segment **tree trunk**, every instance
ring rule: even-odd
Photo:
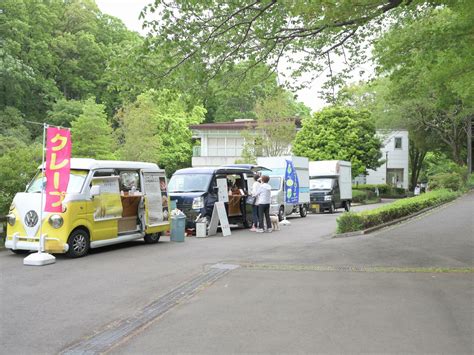
[[[424,159],[426,155],[426,150],[419,150],[412,141],[409,148],[410,162],[410,184],[409,188],[411,191],[418,182],[418,180]]]

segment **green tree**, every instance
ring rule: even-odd
[[[84,103],[78,100],[74,100],[60,99],[52,105],[52,109],[48,111],[47,115],[49,124],[58,126],[67,127],[71,127],[71,123],[79,117],[83,112],[83,107]]]
[[[79,157],[101,159],[114,159],[113,150],[113,146],[112,129],[107,119],[105,112],[105,106],[101,104],[96,104],[94,99],[90,98],[84,102],[82,113],[76,120],[72,121],[72,128],[71,132],[72,136],[72,156]]]
[[[242,157],[239,161],[247,163],[255,162],[257,156],[281,156],[289,153],[291,144],[295,137],[296,133],[296,121],[299,121],[309,116],[309,109],[302,104],[296,101],[291,93],[280,89],[277,93],[270,97],[260,100],[256,103],[254,111],[257,117],[256,124],[250,123],[250,128],[242,132],[245,142],[242,153]]]
[[[205,110],[202,106],[196,106],[188,109],[180,94],[167,90],[156,91],[150,90],[138,96],[136,102],[126,106],[118,115],[117,121],[119,122],[118,139],[120,143],[119,154],[123,159],[136,160],[144,160],[158,163],[161,167],[166,169],[168,174],[172,173],[177,169],[185,166],[189,166],[192,154],[191,130],[187,127],[192,124],[199,124],[204,120]]]
[[[426,7],[413,14],[408,14],[405,18],[392,28],[376,43],[375,51],[380,70],[384,75],[388,74],[390,78],[390,96],[393,102],[411,114],[411,124],[436,137],[438,146],[446,146],[453,160],[460,164],[464,162],[466,141],[470,141],[467,127],[473,116],[474,108],[472,104],[474,96],[473,76],[474,66],[472,59],[474,52],[472,44],[474,39],[474,20],[472,16],[474,5],[473,1],[448,1],[446,6],[435,8]]]
[[[396,100],[392,95],[391,89],[392,85],[389,78],[381,76],[370,82],[347,86],[340,91],[338,97],[338,103],[345,106],[349,106],[359,110],[364,108],[370,111],[377,128],[385,130],[389,129],[393,130],[404,129],[408,130],[409,134],[409,157],[410,189],[417,185],[423,164],[427,152],[440,149],[439,141],[432,132],[428,131],[418,123],[423,117],[434,113],[426,108],[425,108],[410,100]]]
[[[346,160],[352,162],[352,170],[353,176],[366,173],[367,169],[376,169],[383,163],[380,161],[381,155],[381,143],[375,134],[375,126],[368,111],[357,111],[351,108],[335,107],[330,107],[316,113],[310,118],[304,119],[302,129],[298,132],[294,141],[292,150],[294,154],[307,157],[311,160]]]
[[[11,139],[0,136],[0,215],[6,215],[15,194],[24,190],[27,183],[31,180],[37,168],[41,163],[41,143],[29,144],[28,145],[22,142],[12,142]]]

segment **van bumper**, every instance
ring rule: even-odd
[[[11,236],[7,236],[5,243],[5,248],[15,250],[20,250],[39,251],[41,246],[41,242],[39,237],[34,237],[20,236],[19,233],[15,233]],[[46,246],[43,248],[45,252],[63,253],[67,252],[69,248],[68,244],[62,242],[57,238],[48,237],[46,234],[44,238]]]

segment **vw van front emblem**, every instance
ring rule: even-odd
[[[36,212],[34,210],[30,210],[26,215],[24,220],[26,225],[29,227],[33,227],[37,224],[38,220],[38,216]]]

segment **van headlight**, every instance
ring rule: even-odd
[[[51,216],[50,216],[48,221],[52,227],[57,229],[61,227],[63,224],[63,218],[59,215],[55,214]]]
[[[324,200],[327,201],[332,201],[332,196],[330,195],[326,195],[325,197],[324,195]]]
[[[201,197],[196,197],[193,199],[192,208],[193,209],[199,209],[204,208],[204,199],[201,195]]]
[[[276,196],[272,196],[271,199],[271,204],[278,204],[278,196],[274,195]]]
[[[16,220],[16,216],[12,213],[11,213],[6,216],[8,224],[9,223],[12,227],[15,224]]]

